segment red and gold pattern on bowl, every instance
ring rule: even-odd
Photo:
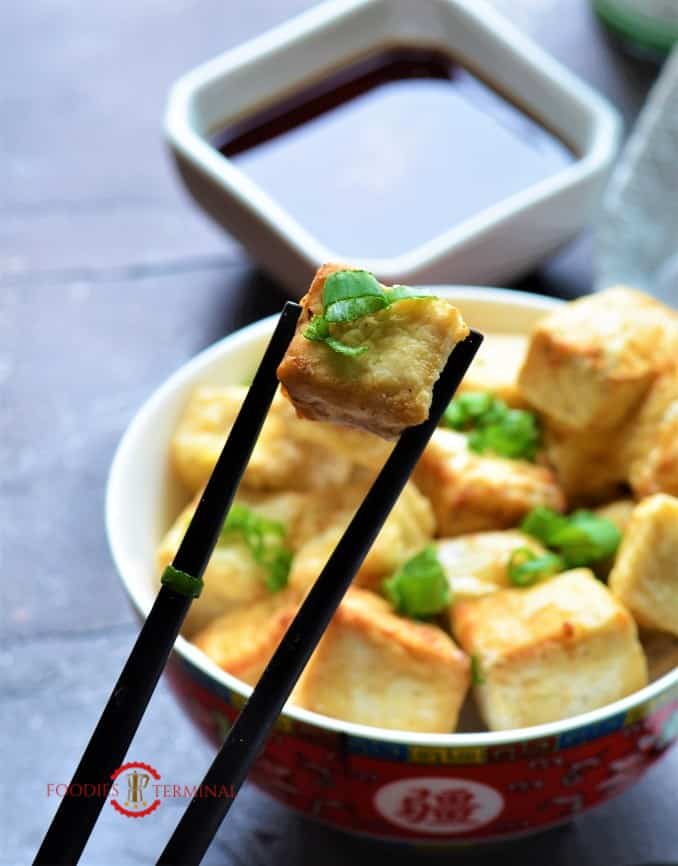
[[[308,817],[345,830],[387,840],[454,845],[500,841],[545,830],[570,819],[626,790],[678,739],[678,682],[652,700],[642,702],[589,724],[566,726],[562,733],[551,736],[507,736],[502,744],[461,746],[427,745],[380,738],[378,729],[373,736],[357,736],[281,715],[265,749],[250,772],[250,780],[271,796]],[[174,656],[169,672],[171,684],[185,709],[212,742],[219,745],[244,702],[243,696],[218,682],[183,657]]]

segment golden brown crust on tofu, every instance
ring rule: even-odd
[[[243,477],[243,487],[259,490],[305,490],[343,484],[349,479],[352,469],[351,461],[300,437],[298,427],[301,423],[286,399],[277,393]],[[247,392],[247,388],[242,386],[199,386],[191,395],[171,443],[171,458],[175,471],[188,490],[194,493],[203,487],[210,475]]]
[[[618,496],[623,488],[627,473],[623,452],[624,442],[624,431],[574,431],[547,420],[543,425],[544,460],[554,470],[559,484],[571,504],[587,504],[601,502]]]
[[[517,550],[526,548],[539,555],[546,552],[542,545],[533,538],[518,530],[506,530],[475,533],[454,538],[440,539],[435,542],[438,558],[448,578],[452,592],[451,614],[455,604],[465,599],[474,598],[511,586],[508,574],[508,564],[512,554]]]
[[[517,525],[528,512],[537,505],[544,505],[560,511],[565,508],[565,499],[553,473],[550,469],[527,462],[475,454],[469,450],[464,435],[448,430],[438,429],[434,433],[414,472],[414,480],[421,491],[432,503],[440,536],[454,536],[481,531],[510,528]]]
[[[678,635],[678,499],[665,494],[655,494],[641,502],[634,511],[628,525],[609,578],[609,586],[615,596],[626,605],[640,625]]]
[[[258,601],[245,607],[240,607],[222,615],[196,634],[192,642],[219,666],[239,679],[251,685],[256,683],[295,615],[298,605],[298,597],[289,589],[276,593],[269,593]]]
[[[322,313],[322,296],[325,280],[332,272],[348,269],[338,264],[325,264],[318,270],[307,294],[301,299],[302,311],[295,335],[278,369],[278,377],[300,416],[314,420],[327,421],[373,433],[385,439],[396,439],[406,428],[422,423],[428,417],[433,387],[454,346],[468,335],[469,331],[457,309],[448,301],[440,298],[407,299],[355,321],[333,325],[333,335],[349,345],[369,347],[365,353],[356,357],[347,357],[336,353],[323,343],[308,340],[303,335],[313,315]]]
[[[624,287],[615,287],[562,306],[539,322],[533,330],[527,356],[519,377],[520,388],[531,404],[557,422],[572,429],[610,429],[619,425],[640,402],[654,379],[676,352],[677,315],[667,307],[643,293]]]
[[[630,424],[627,432],[625,453],[628,464],[628,479],[637,497],[641,498],[661,492],[678,496],[678,371],[673,368],[657,378],[641,408]]]
[[[378,590],[384,578],[389,576],[408,559],[420,551],[433,537],[435,529],[435,520],[430,503],[418,490],[412,482],[408,481],[354,579],[357,586]],[[364,489],[358,486],[352,507],[336,517],[335,521],[320,534],[309,539],[295,557],[290,574],[290,584],[304,594],[316,579],[349,523],[356,507],[364,496]]]
[[[393,729],[427,732],[445,732],[453,730],[470,681],[470,663],[448,635],[436,626],[405,619],[394,614],[387,602],[367,590],[350,589],[306,668],[296,692],[296,702],[309,710],[348,721]]]
[[[486,334],[477,354],[459,387],[458,393],[477,392],[484,392],[492,394],[514,408],[530,408],[518,385],[518,377],[526,356],[529,339],[523,335],[496,333],[498,334]]]
[[[647,681],[646,663],[633,619],[629,613],[588,569],[576,569],[554,577],[529,589],[506,589],[475,600],[462,602],[454,608],[454,630],[461,647],[476,658],[484,682],[475,692],[482,716],[490,729],[501,730],[525,727],[570,717],[607,704],[643,687]]]

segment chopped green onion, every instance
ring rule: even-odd
[[[329,275],[326,279],[323,288],[323,305],[325,310],[337,302],[370,296],[383,298],[385,293],[382,287],[371,272],[363,270],[338,270]]]
[[[325,341],[326,345],[336,353],[351,357],[356,357],[362,355],[368,350],[368,346],[351,346],[333,337],[327,337]]]
[[[265,579],[266,586],[272,592],[276,592],[282,589],[287,585],[289,573],[291,567],[293,555],[291,551],[282,547],[275,550],[271,551],[266,562],[268,569],[268,574]]]
[[[323,342],[332,350],[338,354],[351,357],[357,357],[367,351],[368,346],[352,346],[330,335],[329,325],[323,316],[314,316],[302,335],[307,339],[317,342]]]
[[[581,510],[570,515],[568,519],[569,525],[563,527],[554,533],[553,540],[553,546],[560,549],[569,567],[584,566],[607,559],[614,555],[621,541],[621,532],[613,523],[589,511]]]
[[[264,544],[267,536],[275,536],[282,539],[287,532],[283,524],[265,517],[252,509],[239,503],[234,503],[231,508],[222,527],[222,536],[234,531],[240,532],[251,540],[259,552],[260,546]]]
[[[401,300],[416,299],[429,299],[435,296],[422,294],[407,286],[396,284],[391,287],[385,294],[386,299],[389,306]]]
[[[442,611],[450,604],[451,594],[448,580],[444,570],[437,557],[434,545],[429,545],[409,560],[391,577],[383,582],[383,590],[395,609],[399,612],[416,619],[430,617]]]
[[[507,568],[509,578],[515,586],[524,587],[530,586],[539,580],[561,572],[565,569],[565,563],[561,557],[553,553],[548,553],[541,555],[526,547],[513,550]]]
[[[612,522],[589,511],[579,510],[567,516],[541,506],[532,510],[526,517],[521,525],[522,530],[558,552],[568,568],[588,566],[607,559],[614,555],[621,541],[621,532]]]
[[[537,506],[530,511],[526,516],[523,521],[520,528],[526,533],[534,537],[548,547],[552,546],[552,540],[554,535],[563,525],[566,519],[562,514],[544,506]]]
[[[321,342],[326,340],[330,333],[328,324],[324,317],[320,315],[314,315],[311,320],[311,321],[303,333],[303,336],[308,340]]]
[[[471,668],[471,681],[474,686],[484,685],[486,681],[484,676],[482,673],[477,655],[473,654],[470,656]]]
[[[474,430],[469,439],[469,448],[478,453],[491,452],[499,456],[514,459],[521,459],[534,460],[538,448],[540,436],[539,429],[535,414],[522,410],[510,409],[501,419],[484,427]]]
[[[293,554],[282,544],[286,534],[285,527],[280,523],[269,519],[241,504],[237,503],[232,505],[221,530],[219,543],[224,543],[234,534],[240,535],[248,548],[253,558],[267,572],[265,582],[268,589],[274,592],[284,588],[287,584]]]
[[[379,284],[373,274],[363,270],[340,270],[331,274],[326,278],[323,290],[323,312],[312,317],[311,321],[304,331],[303,336],[312,341],[323,342],[336,353],[351,357],[357,357],[367,351],[367,346],[350,346],[333,336],[330,331],[330,325],[350,322],[371,314],[407,298],[423,298],[431,296],[420,295],[408,287],[398,285],[387,291]]]
[[[443,418],[445,425],[457,430],[464,430],[476,423],[492,409],[495,397],[488,393],[467,393],[451,401],[444,413]]]
[[[312,341],[323,342],[336,353],[348,356],[356,357],[367,351],[367,346],[351,346],[331,336],[328,321],[322,316],[315,315],[303,333],[304,337]]]
[[[505,402],[488,393],[467,393],[451,401],[443,416],[443,424],[454,429],[469,432],[469,448],[476,453],[491,453],[505,458],[533,460],[538,449],[540,437],[540,432],[536,416],[528,411],[509,408]]]
[[[359,297],[338,301],[325,308],[324,316],[327,323],[339,323],[350,322],[377,311],[386,307],[385,301],[383,297],[375,296],[369,296]]]
[[[161,585],[168,586],[176,593],[191,598],[196,598],[200,596],[203,588],[203,580],[183,571],[176,569],[170,564],[165,568],[161,577]]]

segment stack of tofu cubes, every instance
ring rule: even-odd
[[[635,624],[678,635],[678,498],[678,341],[678,323],[673,311],[639,292],[619,286],[568,304],[540,321],[533,332],[517,383],[522,396],[540,414],[545,433],[545,456],[568,500],[568,506],[607,502],[624,495],[628,498],[599,510],[623,528],[623,540],[605,586],[588,568],[573,569],[526,589],[511,588],[458,600],[451,610],[452,630],[464,650],[474,656],[480,675],[475,694],[483,719],[492,730],[520,728],[572,716],[601,706],[636,691],[647,683],[647,666]]]

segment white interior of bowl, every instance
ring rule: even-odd
[[[145,618],[153,602],[157,588],[154,555],[157,544],[185,501],[185,494],[170,470],[168,458],[170,439],[191,390],[198,384],[239,384],[251,377],[273,328],[277,317],[269,317],[230,335],[199,354],[177,371],[157,389],[132,420],[117,449],[109,475],[106,502],[106,526],[112,556],[123,583],[134,605]],[[677,668],[631,696],[600,709],[563,721],[513,731],[446,734],[417,734],[359,725],[323,716],[292,706],[285,708],[290,716],[326,728],[375,739],[426,745],[490,745],[559,734],[565,730],[596,723],[652,698],[678,683]],[[555,299],[508,290],[436,286],[432,291],[455,300],[471,327],[486,332],[526,333],[544,313],[561,303]],[[225,672],[185,639],[179,637],[175,649],[187,660],[222,684],[243,695],[249,695],[251,688]]]

